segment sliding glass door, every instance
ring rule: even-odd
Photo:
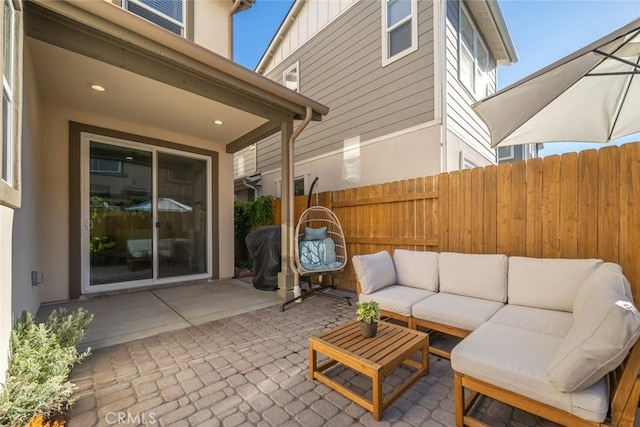
[[[87,293],[169,282],[207,276],[210,271],[210,181],[210,158],[124,141],[86,136],[83,140],[83,223],[83,292]]]
[[[172,154],[157,153],[158,173],[157,222],[158,245],[159,277],[171,277],[202,273],[206,272],[206,237],[207,233],[206,164],[203,160],[194,159]]]

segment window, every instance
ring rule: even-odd
[[[299,62],[297,62],[283,73],[283,85],[288,88],[294,91],[299,92]]]
[[[13,119],[14,74],[14,63],[15,39],[14,35],[15,23],[15,11],[11,0],[4,0],[3,25],[3,57],[2,80],[3,89],[2,112],[2,166],[1,179],[11,186],[14,184],[13,170],[15,146],[13,131],[14,130]]]
[[[385,0],[383,4],[382,13],[382,58],[383,66],[403,57],[416,50],[418,46],[417,27],[417,0]]]
[[[90,172],[93,173],[115,175],[123,175],[122,161],[120,160],[109,159],[99,158],[90,158]]]
[[[498,147],[498,161],[512,160],[515,159],[515,150],[514,146],[506,146],[504,147]]]
[[[185,22],[184,15],[185,0],[124,0],[123,7],[131,12],[156,24],[178,35],[184,35]]]
[[[305,175],[294,179],[294,196],[298,196],[305,195],[306,181]],[[282,181],[279,179],[276,183],[276,197],[282,197]]]
[[[460,17],[459,40],[459,56],[458,65],[459,79],[475,98],[480,99],[489,96],[493,91],[493,86],[491,85],[492,71],[495,67],[494,61],[474,25],[469,15],[460,1]]]

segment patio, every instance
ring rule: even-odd
[[[370,413],[326,386],[308,380],[308,337],[354,318],[356,309],[341,302],[316,297],[302,305],[294,304],[282,313],[276,305],[197,325],[165,332],[113,346],[96,349],[87,361],[73,370],[72,379],[78,386],[78,399],[70,416],[70,426],[111,425],[213,426],[260,425],[344,426],[357,425],[376,426],[454,426],[453,374],[449,361],[430,356],[430,374],[422,378],[389,408],[380,422],[376,422]],[[500,403],[483,398],[476,405],[476,410],[483,421],[493,426],[547,426],[553,424]],[[370,393],[370,382],[348,370],[336,368],[333,375],[360,393]],[[398,368],[387,378],[385,387],[390,388],[410,374],[408,369]]]

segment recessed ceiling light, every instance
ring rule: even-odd
[[[106,90],[104,87],[98,84],[90,84],[90,88],[94,90],[94,91],[101,92],[105,92]]]
[[[223,121],[219,120],[214,120],[213,123],[217,125],[223,125],[224,123]]]
[[[125,159],[126,160],[131,161],[129,160],[133,160],[133,157],[131,156],[126,156]]]

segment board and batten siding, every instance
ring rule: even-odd
[[[488,129],[477,114],[472,110],[471,105],[478,100],[467,90],[459,79],[458,70],[458,49],[460,4],[457,0],[447,1],[446,38],[446,67],[447,75],[446,79],[447,85],[446,91],[447,95],[447,127],[476,151],[492,163],[496,161],[495,150],[490,148],[490,137]],[[492,93],[496,91],[496,72],[494,67],[490,80],[492,85],[490,89]]]
[[[265,74],[269,73],[273,68],[279,64],[298,48],[313,37],[340,14],[343,13],[359,0],[334,0],[330,1],[316,0],[306,0],[304,7],[302,7],[291,26],[275,50],[265,69]]]
[[[362,142],[431,121],[434,117],[434,89],[433,18],[432,1],[418,1],[418,50],[382,68],[381,37],[381,1],[360,0],[268,73],[265,76],[282,84],[282,72],[298,61],[300,68],[299,81],[301,93],[330,107],[330,112],[322,121],[310,123],[296,142],[296,161],[318,156],[342,148],[346,138],[359,136]],[[257,150],[257,166],[262,172],[280,168],[280,136],[278,134],[259,143]]]

